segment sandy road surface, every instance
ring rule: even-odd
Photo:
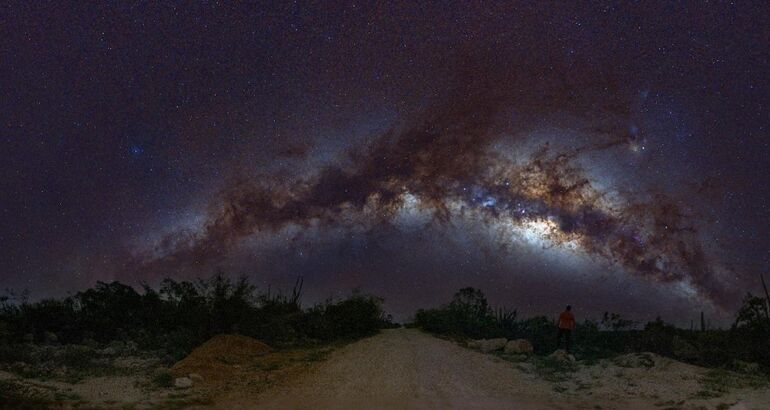
[[[550,385],[535,382],[533,377],[512,368],[511,364],[491,356],[472,351],[413,329],[384,330],[378,335],[347,346],[334,353],[331,357],[308,374],[286,386],[279,386],[269,391],[255,403],[244,405],[236,399],[223,401],[220,408],[321,409],[352,408],[455,408],[459,409],[490,408],[538,409],[547,408],[575,408],[554,400]]]
[[[216,400],[215,408],[230,410],[247,409],[541,409],[676,409],[680,410],[715,409],[745,410],[770,408],[770,389],[740,389],[715,397],[698,397],[703,385],[699,380],[708,370],[657,356],[654,367],[629,368],[604,361],[592,366],[582,366],[559,386],[496,356],[481,353],[412,329],[393,329],[346,346],[334,352],[327,360],[312,367],[310,371],[266,391],[259,396],[245,397],[236,390],[230,395]]]

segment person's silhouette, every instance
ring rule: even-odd
[[[571,333],[575,326],[575,319],[573,314],[571,311],[571,305],[567,305],[565,311],[560,314],[558,322],[557,343],[557,349],[561,347],[561,340],[563,336],[565,338],[565,342],[566,352],[569,353],[571,348]]]

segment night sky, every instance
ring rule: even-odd
[[[461,286],[484,289],[493,305],[514,307],[524,314],[554,314],[570,302],[580,319],[612,310],[642,321],[658,316],[685,326],[703,309],[714,323],[729,323],[745,292],[761,293],[759,274],[770,267],[770,11],[766,2],[599,5],[541,2],[467,6],[429,2],[318,4],[284,1],[273,4],[226,6],[215,3],[177,5],[10,2],[0,7],[0,142],[0,288],[29,289],[32,299],[65,295],[105,280],[157,284],[161,278],[193,279],[221,270],[233,276],[248,274],[260,288],[288,289],[299,274],[305,278],[305,304],[348,294],[354,287],[384,297],[386,310],[405,320],[416,308],[443,304]]]

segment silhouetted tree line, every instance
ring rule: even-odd
[[[586,359],[595,359],[633,352],[652,352],[690,363],[714,367],[739,367],[749,363],[758,363],[765,372],[770,371],[770,297],[762,298],[747,294],[733,324],[729,329],[682,329],[666,323],[660,317],[640,328],[633,322],[622,318],[618,315],[606,313],[601,322],[586,320],[577,324],[574,334],[576,355]],[[433,333],[462,338],[474,339],[504,337],[509,339],[524,338],[531,341],[537,354],[548,354],[556,349],[556,325],[554,319],[543,316],[519,319],[515,310],[491,309],[482,291],[472,288],[464,288],[457,292],[450,303],[440,308],[419,310],[415,316],[413,325]]]
[[[138,291],[132,287],[118,282],[106,283],[99,281],[95,287],[62,299],[48,299],[30,303],[25,300],[14,300],[7,296],[0,298],[0,343],[7,344],[30,342],[82,343],[86,342],[107,343],[114,340],[134,341],[141,349],[162,350],[179,358],[212,336],[221,333],[236,333],[257,338],[275,346],[325,342],[341,339],[354,339],[373,334],[381,328],[392,325],[383,313],[381,298],[355,293],[345,299],[325,302],[308,308],[301,307],[302,282],[299,278],[290,295],[270,292],[259,292],[245,277],[233,281],[220,273],[207,280],[179,281],[164,279],[158,290],[145,285]]]

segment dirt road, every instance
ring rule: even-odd
[[[500,359],[463,348],[451,342],[439,339],[412,329],[394,329],[350,345],[334,353],[331,357],[308,374],[286,386],[279,386],[266,393],[257,403],[245,405],[236,400],[221,403],[222,408],[318,409],[323,408],[455,408],[459,409],[490,408],[538,409],[547,408],[573,408],[559,405],[551,396],[553,391],[550,385],[537,382],[534,377],[513,369],[511,364]]]
[[[717,394],[704,394],[701,379],[708,370],[657,356],[648,365],[637,368],[628,364],[605,361],[589,366],[582,366],[559,382],[545,380],[527,363],[515,364],[495,356],[468,349],[413,329],[394,329],[343,347],[299,377],[274,387],[255,398],[237,395],[218,399],[214,407],[227,410],[246,409],[546,409],[646,409],[665,408],[688,409],[762,409],[770,399],[770,392],[763,388],[758,390],[741,389]]]

